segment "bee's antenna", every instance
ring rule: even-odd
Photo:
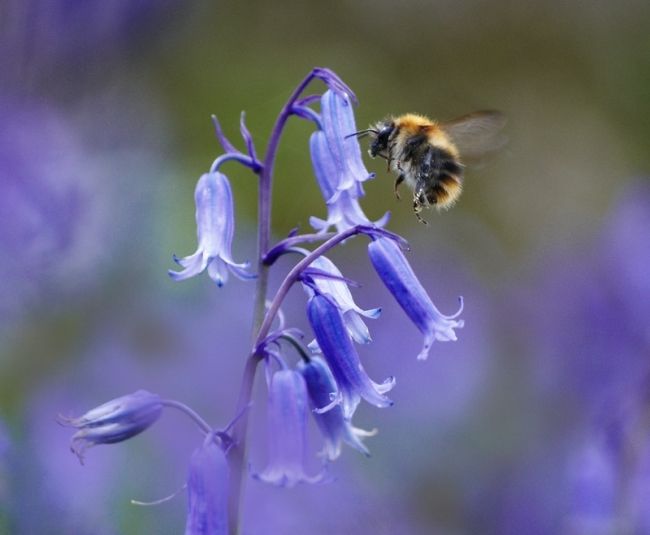
[[[370,129],[362,130],[345,136],[345,139],[355,136],[359,138],[363,137],[369,133],[379,134],[377,130],[372,128]]]

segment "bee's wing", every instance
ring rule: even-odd
[[[505,115],[497,111],[478,111],[441,124],[440,126],[449,136],[458,149],[462,159],[477,159],[501,148],[507,143],[507,138],[501,131],[506,123]]]

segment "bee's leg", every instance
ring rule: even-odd
[[[428,222],[421,217],[420,212],[422,211],[424,203],[426,199],[422,190],[416,190],[413,201],[413,209],[417,219],[421,223],[428,225]]]
[[[389,145],[387,149],[388,153],[387,164],[387,171],[390,171],[390,168],[392,163],[394,159],[392,155],[393,155],[393,149],[395,145],[391,144],[392,145]],[[398,160],[397,165],[397,167],[401,172],[401,168],[399,160]]]
[[[405,180],[405,176],[403,172],[395,179],[394,186],[394,193],[397,199],[400,200],[400,196],[398,190],[399,185]]]

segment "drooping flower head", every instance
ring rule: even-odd
[[[187,483],[188,501],[188,513],[186,522],[185,535],[228,535],[228,515],[229,467],[222,447],[216,443],[213,435],[209,434],[202,445],[194,451],[191,458]]]
[[[457,340],[454,329],[463,327],[463,320],[456,319],[462,311],[462,300],[460,309],[456,314],[449,316],[442,314],[436,307],[419,281],[398,245],[392,239],[378,238],[371,242],[368,248],[370,258],[374,267],[384,284],[394,297],[407,315],[425,337],[423,347],[417,358],[421,360],[427,359],[430,348],[434,341],[453,341]]]
[[[320,124],[322,129],[313,133],[310,140],[310,150],[315,174],[322,193],[327,205],[328,215],[326,220],[313,217],[309,219],[314,228],[324,232],[332,226],[336,227],[339,232],[356,225],[368,225],[372,224],[359,205],[359,199],[365,194],[361,183],[375,176],[366,169],[362,159],[360,147],[356,136],[346,137],[355,132],[356,128],[351,100],[344,94],[326,90],[321,99],[321,109]],[[382,226],[388,221],[388,213],[374,224]]]
[[[307,271],[303,277],[303,285],[310,296],[314,293],[311,286],[319,293],[330,296],[339,308],[344,319],[347,330],[355,341],[360,344],[370,343],[371,339],[368,328],[360,316],[375,319],[380,315],[382,309],[378,308],[363,310],[354,301],[345,279],[334,263],[325,256],[320,256],[309,266],[317,271],[314,275]]]
[[[323,295],[316,294],[309,300],[307,309],[309,321],[315,334],[316,340],[335,379],[338,390],[328,407],[330,409],[341,403],[344,418],[350,419],[362,398],[379,408],[391,406],[393,402],[388,398],[384,394],[392,389],[396,380],[391,376],[381,384],[374,383],[368,376],[361,363],[357,352],[345,326],[343,318],[336,304],[329,298]]]
[[[219,286],[223,286],[228,280],[228,270],[243,280],[255,277],[247,271],[248,263],[237,263],[232,259],[231,248],[234,230],[234,209],[232,193],[229,181],[226,176],[219,172],[211,172],[203,175],[198,181],[195,192],[197,233],[198,237],[198,249],[193,255],[182,258],[174,258],[177,263],[185,269],[179,272],[169,271],[170,277],[177,281],[184,280],[200,273],[207,268],[209,276]]]
[[[343,441],[369,457],[369,451],[363,443],[362,438],[376,435],[376,430],[368,431],[354,427],[349,419],[344,418],[343,411],[339,404],[328,410],[324,411],[319,410],[329,405],[337,391],[336,382],[326,363],[320,357],[312,357],[309,362],[300,364],[300,370],[305,380],[315,420],[323,436],[325,444],[321,455],[332,461],[338,458],[341,452],[341,448]]]
[[[72,437],[71,448],[83,463],[83,454],[87,448],[99,444],[110,444],[120,442],[132,438],[145,430],[155,423],[161,415],[163,406],[159,396],[140,389],[134,393],[114,399],[90,410],[79,418],[58,418],[61,424],[79,429]]]
[[[305,469],[307,438],[308,401],[305,381],[299,372],[287,369],[283,369],[274,373],[271,379],[269,387],[268,421],[270,438],[269,443],[269,464],[262,473],[254,473],[253,477],[261,481],[279,486],[291,487],[298,483],[316,483],[324,480],[325,471],[313,476],[307,476]]]

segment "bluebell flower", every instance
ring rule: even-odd
[[[361,316],[374,319],[380,315],[382,308],[377,308],[365,310],[360,308],[354,301],[347,284],[340,271],[332,261],[325,256],[321,256],[311,263],[310,267],[332,276],[332,278],[316,275],[309,277],[309,283],[302,284],[311,296],[314,292],[311,287],[312,285],[318,293],[330,296],[339,308],[343,316],[346,327],[349,333],[358,344],[365,344],[371,341],[369,331]]]
[[[83,454],[87,448],[99,444],[110,444],[120,442],[132,438],[145,430],[155,423],[162,413],[163,405],[160,397],[144,390],[140,390],[134,393],[114,399],[90,410],[79,418],[68,418],[60,417],[59,422],[64,425],[79,429],[73,436],[71,442],[71,449],[83,463]]]
[[[228,529],[229,467],[223,450],[215,441],[213,435],[209,434],[202,446],[194,451],[191,458],[187,483],[188,501],[188,511],[185,531],[185,535],[228,535]]]
[[[300,370],[305,380],[315,420],[323,436],[325,444],[321,455],[331,461],[339,457],[343,441],[369,457],[369,451],[363,443],[362,438],[376,435],[376,430],[368,431],[354,427],[349,419],[344,418],[343,411],[340,404],[324,412],[320,410],[331,403],[333,394],[337,392],[336,382],[326,363],[320,357],[312,357],[309,362],[300,364]]]
[[[311,156],[315,174],[322,193],[327,205],[328,215],[326,221],[315,217],[310,218],[310,222],[315,229],[325,232],[334,225],[339,232],[356,225],[368,225],[372,224],[359,205],[359,200],[364,194],[362,182],[375,176],[367,171],[363,162],[358,140],[355,136],[345,138],[350,134],[356,132],[356,128],[351,101],[345,95],[331,91],[326,91],[321,98],[321,129],[312,134],[310,141]],[[374,224],[382,226],[388,221],[388,213]]]
[[[227,177],[219,172],[212,172],[203,175],[198,181],[195,192],[197,233],[198,237],[198,248],[195,253],[182,259],[174,258],[176,262],[184,268],[181,272],[169,271],[170,277],[177,281],[184,280],[200,273],[207,268],[209,276],[219,286],[223,286],[227,282],[229,270],[241,279],[250,279],[255,277],[247,270],[249,263],[235,263],[231,254],[231,247],[234,230],[234,208],[231,188]]]
[[[305,471],[305,463],[307,439],[308,401],[307,391],[304,379],[300,373],[294,370],[284,369],[274,373],[271,379],[269,387],[268,421],[270,438],[269,443],[269,464],[263,472],[252,474],[257,480],[280,486],[291,487],[298,483],[315,483],[323,481],[325,477],[324,471],[314,476],[308,476]]]
[[[423,347],[417,358],[421,360],[427,359],[430,348],[434,341],[453,341],[457,340],[454,329],[463,327],[463,320],[456,319],[462,312],[462,299],[460,308],[454,315],[446,316],[438,310],[417,278],[411,267],[400,248],[393,240],[385,238],[377,238],[371,242],[368,248],[370,258],[374,267],[384,284],[394,297],[407,315],[424,336]]]
[[[330,298],[316,293],[308,302],[308,317],[318,344],[336,381],[338,391],[332,396],[331,403],[321,409],[331,409],[340,404],[345,418],[350,419],[359,403],[361,398],[378,407],[385,407],[390,406],[394,403],[388,398],[384,394],[392,389],[396,380],[391,376],[381,384],[374,383],[368,376],[361,363],[358,354],[345,326],[343,318],[336,304]]]

